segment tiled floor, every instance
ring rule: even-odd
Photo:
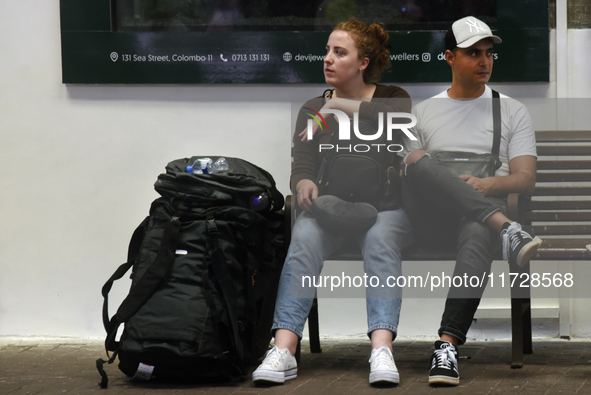
[[[255,387],[249,378],[235,385],[217,386],[131,382],[117,368],[115,364],[106,366],[110,379],[108,390],[101,390],[98,385],[100,378],[95,368],[95,359],[104,356],[102,341],[82,339],[22,339],[0,338],[0,394],[140,394],[161,395],[186,394],[360,394],[388,393],[413,395],[439,393],[480,395],[485,394],[591,394],[591,341],[534,340],[534,354],[526,356],[524,368],[514,370],[510,368],[510,343],[501,341],[473,341],[461,348],[460,371],[462,384],[457,387],[430,387],[427,382],[428,364],[433,342],[422,341],[398,340],[394,343],[395,357],[402,381],[398,386],[387,388],[373,388],[368,383],[370,344],[365,338],[346,338],[327,338],[322,340],[323,354],[310,354],[305,342],[297,378],[281,386]]]

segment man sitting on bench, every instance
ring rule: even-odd
[[[502,245],[504,257],[512,264],[525,265],[543,242],[529,229],[505,217],[507,194],[513,192],[529,195],[534,191],[537,156],[534,131],[528,111],[522,103],[502,95],[496,121],[493,116],[493,91],[486,85],[491,75],[494,55],[492,43],[500,43],[502,39],[492,34],[488,25],[472,16],[455,21],[445,37],[446,59],[452,70],[452,84],[450,88],[434,97],[420,103],[413,109],[417,122],[415,129],[419,141],[406,140],[401,144],[406,148],[403,205],[410,218],[418,238],[433,243],[457,245],[457,258],[454,276],[474,276],[485,279],[479,287],[471,287],[467,284],[450,288],[439,330],[440,340],[436,341],[429,376],[429,384],[458,385],[457,347],[463,344],[486,285],[495,251]],[[492,172],[477,176],[454,172],[452,165],[446,165],[440,157],[442,152],[450,152],[452,156],[459,154],[459,162],[470,161],[460,154],[467,152],[473,154],[490,154]],[[500,131],[497,166],[494,166],[493,133],[495,123]]]

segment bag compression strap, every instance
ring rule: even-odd
[[[227,309],[230,320],[230,324],[234,339],[234,345],[237,353],[240,359],[244,360],[244,348],[239,333],[237,315],[237,297],[235,288],[234,288],[230,274],[230,269],[219,246],[217,226],[213,217],[208,217],[206,223],[209,237],[213,249],[211,262],[212,270],[220,286]]]
[[[502,164],[499,158],[500,145],[501,135],[501,117],[500,100],[500,96],[498,92],[492,89],[493,103],[493,133],[494,131],[493,142],[492,155],[494,160],[494,164],[495,170],[501,167]]]
[[[159,250],[155,259],[145,273],[131,289],[128,295],[121,304],[115,315],[109,321],[108,316],[108,294],[114,281],[121,278],[135,262],[145,231],[146,219],[135,231],[130,244],[130,254],[133,259],[120,266],[104,286],[102,292],[105,299],[103,307],[103,319],[107,335],[105,346],[109,358],[108,363],[113,363],[120,343],[115,340],[119,326],[128,320],[140,309],[156,290],[163,280],[169,276],[174,262],[176,246],[181,228],[181,223],[178,217],[173,217],[171,221],[167,223],[164,229]],[[105,361],[100,358],[97,362],[97,368],[102,377],[100,388],[106,388],[108,384],[108,379],[102,367]],[[109,351],[114,351],[113,355],[109,357]]]

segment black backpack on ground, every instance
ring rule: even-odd
[[[356,203],[360,202],[372,204],[378,211],[395,208],[399,201],[400,187],[399,177],[400,159],[396,153],[388,150],[396,150],[401,147],[387,140],[386,132],[384,130],[380,138],[371,141],[359,139],[354,132],[354,122],[351,122],[351,140],[339,140],[339,132],[333,133],[330,145],[334,148],[329,149],[320,169],[317,181],[320,195],[334,195],[346,201]],[[374,135],[378,127],[369,121],[359,119],[358,124],[359,132],[364,135]]]
[[[272,176],[264,170],[244,160],[226,157],[230,170],[216,174],[190,174],[184,169],[198,158],[194,157],[170,162],[155,184],[155,188],[162,196],[152,203],[150,214],[136,229],[130,242],[127,262],[120,266],[103,287],[103,321],[107,332],[106,345],[108,361],[98,360],[97,367],[102,376],[101,387],[107,388],[108,380],[102,364],[112,362],[119,356],[119,367],[126,375],[143,380],[153,378],[186,381],[220,382],[233,380],[246,374],[251,364],[259,359],[268,348],[278,280],[285,255],[283,241],[283,213],[278,212],[283,206],[283,197],[277,190]],[[113,317],[108,314],[108,295],[114,281],[121,278],[131,268],[132,285],[129,293]],[[263,212],[252,211],[251,200],[264,193],[273,199],[273,206]],[[116,341],[117,331],[121,324],[125,324],[120,340]]]

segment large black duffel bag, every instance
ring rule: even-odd
[[[108,381],[102,364],[111,363],[119,356],[119,367],[126,375],[144,380],[153,378],[189,381],[228,381],[246,374],[250,365],[263,355],[270,341],[270,331],[278,280],[285,255],[283,241],[283,197],[277,190],[272,176],[264,170],[244,160],[226,157],[230,170],[214,174],[192,174],[185,171],[186,166],[194,162],[196,157],[176,160],[167,165],[166,172],[158,177],[155,188],[162,196],[152,203],[149,216],[138,226],[130,241],[127,262],[120,266],[102,288],[104,298],[103,319],[107,333],[106,346],[108,361],[98,360],[97,367],[102,376],[101,387],[106,388]],[[108,314],[108,295],[114,281],[120,278],[132,267],[132,285],[129,293],[113,317]],[[264,211],[253,211],[252,200],[262,195],[272,199],[273,205]],[[122,323],[125,327],[118,341],[117,331]]]

